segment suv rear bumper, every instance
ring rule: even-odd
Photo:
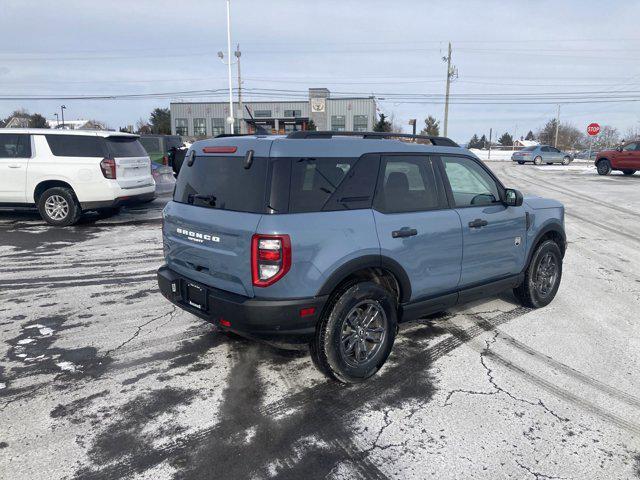
[[[242,336],[276,342],[295,344],[306,343],[313,337],[316,325],[328,296],[323,296],[299,299],[276,299],[252,298],[207,286],[191,280],[175,272],[165,265],[158,270],[157,274],[160,291],[169,301],[183,309],[225,330],[229,330]],[[186,291],[188,282],[206,289],[207,307],[204,311],[190,305],[186,300]],[[301,310],[315,308],[314,314],[301,317]],[[230,324],[220,324],[222,319]]]
[[[156,193],[153,191],[151,192],[127,196],[122,196],[112,200],[102,201],[81,202],[81,206],[82,210],[91,210],[105,208],[113,208],[133,204],[150,201],[156,198]]]

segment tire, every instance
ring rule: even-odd
[[[600,160],[596,163],[597,171],[599,175],[608,175],[612,170],[610,162],[606,159],[601,159],[603,160]]]
[[[310,346],[311,354],[315,365],[328,377],[343,383],[359,383],[373,376],[387,360],[393,345],[397,328],[397,307],[395,297],[387,290],[374,282],[361,282],[347,285],[334,295],[327,306],[317,327],[315,336]]]
[[[562,255],[559,247],[556,242],[550,240],[546,240],[537,247],[531,259],[526,271],[524,281],[512,291],[524,307],[540,308],[549,304],[555,296],[559,287],[562,275]]]
[[[626,169],[624,171],[623,169],[623,174],[627,176],[630,176],[635,174],[636,170]]]
[[[78,222],[82,213],[81,208],[72,189],[64,187],[53,187],[42,193],[37,202],[37,207],[41,216],[48,224],[56,226],[68,226],[73,225]]]
[[[525,162],[523,161],[518,161],[517,163],[520,165],[524,165]]]
[[[562,165],[569,165],[571,162],[571,158],[569,156],[565,156],[562,161]]]
[[[535,156],[533,163],[536,165],[541,165],[542,163],[542,157],[538,156],[536,158]]]

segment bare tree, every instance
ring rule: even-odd
[[[601,126],[600,133],[594,138],[593,145],[593,149],[602,149],[615,147],[620,141],[620,136],[618,130],[614,127],[607,125]]]

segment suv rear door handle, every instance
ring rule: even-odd
[[[489,223],[485,220],[480,219],[476,219],[468,223],[468,226],[471,228],[480,228],[485,226]]]
[[[417,230],[414,228],[403,227],[400,230],[392,231],[392,237],[395,238],[401,238],[413,236],[417,235]]]

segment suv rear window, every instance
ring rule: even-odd
[[[103,137],[79,135],[44,135],[54,156],[79,157],[106,157],[108,154]]]
[[[111,137],[107,137],[106,140],[107,146],[112,157],[116,158],[125,157],[143,157],[148,155],[146,151],[137,138],[133,137],[115,136]]]
[[[265,213],[267,206],[265,196],[267,180],[267,170],[268,161],[263,158],[254,158],[252,166],[248,169],[244,169],[244,157],[197,156],[192,166],[188,166],[187,159],[183,165],[175,185],[174,201],[201,207],[256,213]]]

